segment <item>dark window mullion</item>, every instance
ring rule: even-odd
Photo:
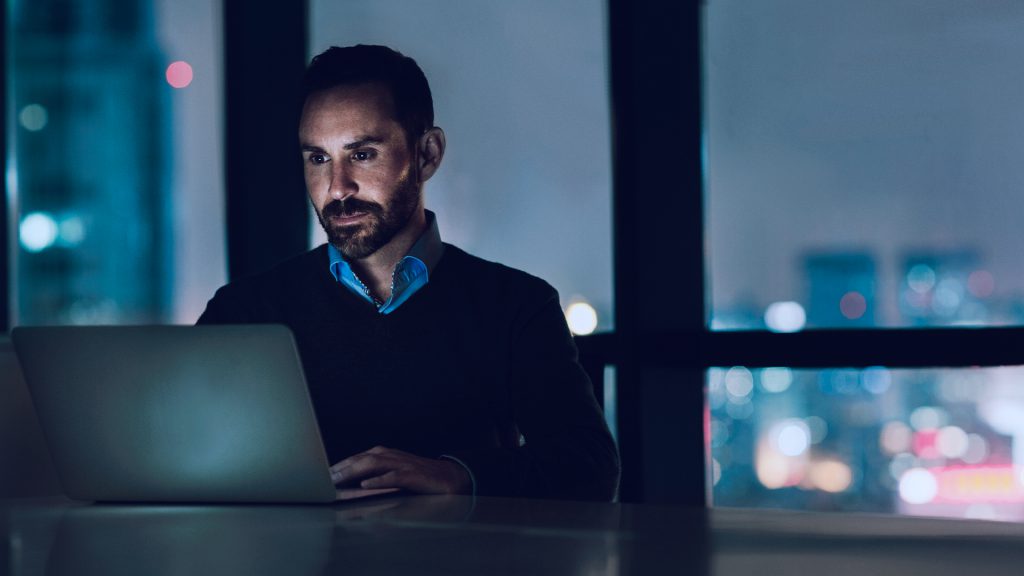
[[[777,366],[808,368],[886,366],[902,368],[1024,365],[1024,326],[991,328],[877,329],[851,330],[811,330],[787,334],[758,331],[729,332],[675,333],[647,337],[633,343],[637,349],[643,351],[642,360],[651,365],[701,369],[716,366]],[[615,333],[577,338],[582,356],[602,358],[607,364],[617,363],[618,337]]]

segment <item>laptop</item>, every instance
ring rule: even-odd
[[[97,326],[15,327],[11,338],[65,494],[75,500],[122,502],[176,502],[321,503],[380,495],[397,490],[336,489],[330,478],[329,466],[293,336],[287,327],[276,325],[224,325],[216,326]]]

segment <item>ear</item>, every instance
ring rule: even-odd
[[[440,165],[445,152],[446,142],[445,134],[441,128],[435,126],[429,129],[419,138],[418,145],[418,166],[420,183],[426,182],[436,171]]]

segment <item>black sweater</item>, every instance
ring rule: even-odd
[[[384,315],[339,284],[329,272],[326,244],[263,273],[219,288],[198,323],[281,323],[294,332],[329,460],[333,463],[379,444],[428,457],[451,455],[465,462],[475,477],[478,494],[608,500],[615,493],[619,470],[617,453],[563,317],[555,289],[542,280],[512,268],[480,259],[448,244],[428,283],[394,312]]]

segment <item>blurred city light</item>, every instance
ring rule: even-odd
[[[784,301],[771,304],[767,307],[764,316],[764,320],[765,324],[770,331],[784,333],[788,333],[800,331],[805,327],[806,321],[806,313],[803,307],[799,303],[791,301]]]
[[[937,446],[938,431],[934,429],[925,429],[914,432],[912,441],[913,453],[920,458],[927,460],[933,460],[941,458],[941,454]]]
[[[978,434],[968,434],[968,445],[967,449],[960,459],[969,464],[977,464],[983,462],[988,458],[989,452],[988,442],[983,437]]]
[[[828,436],[828,424],[823,418],[816,416],[810,416],[804,420],[810,433],[810,442],[813,444],[819,444]]]
[[[988,401],[981,404],[979,411],[982,418],[994,429],[1003,434],[1014,436],[1024,434],[1024,406],[1016,401]]]
[[[923,504],[928,503],[935,499],[938,493],[938,483],[935,477],[929,470],[922,468],[914,468],[904,473],[900,479],[899,484],[899,493],[901,498],[905,501],[911,504]]]
[[[880,439],[880,444],[885,453],[893,455],[909,451],[911,447],[913,432],[904,422],[892,421],[885,424],[882,428]]]
[[[890,371],[884,367],[868,367],[862,371],[861,378],[863,388],[874,395],[881,395],[888,391],[892,382],[892,377]]]
[[[773,367],[765,368],[760,371],[760,382],[761,386],[765,391],[773,393],[780,393],[785,391],[791,386],[793,379],[792,370],[788,368]]]
[[[955,314],[962,303],[963,286],[956,278],[945,278],[937,284],[934,293],[933,305],[935,312],[943,316],[951,316]]]
[[[596,310],[588,303],[584,301],[579,301],[571,304],[566,309],[565,314],[568,325],[573,334],[582,335],[590,334],[594,332],[598,324],[598,318]]]
[[[969,276],[967,282],[968,291],[974,296],[978,298],[987,298],[993,294],[995,285],[995,280],[993,274],[985,270],[975,270]]]
[[[898,480],[908,471],[916,467],[917,465],[917,460],[911,453],[900,453],[893,458],[889,465],[889,471],[892,478]]]
[[[193,79],[193,71],[191,66],[185,61],[175,61],[168,66],[166,70],[166,80],[171,86],[177,89],[185,88],[190,85]]]
[[[910,268],[907,274],[907,282],[910,288],[915,292],[922,294],[929,292],[936,285],[936,275],[934,270],[929,266],[925,264],[917,264]]]
[[[772,450],[759,449],[756,464],[756,474],[759,481],[762,485],[769,489],[776,489],[797,484],[794,479],[789,461],[785,456]]]
[[[62,219],[58,225],[58,238],[64,244],[70,246],[75,246],[80,244],[84,241],[85,235],[85,225],[81,217],[72,215]]]
[[[937,482],[936,502],[987,502],[991,503],[1024,502],[1024,487],[1021,482],[1018,470],[1012,466],[959,466],[931,470]]]
[[[724,384],[730,396],[734,398],[746,398],[753,392],[753,376],[750,370],[744,367],[731,367],[726,373]]]
[[[956,426],[946,426],[939,430],[936,439],[936,447],[943,457],[951,459],[959,459],[967,452],[969,445],[969,439],[967,433],[962,429]]]
[[[43,212],[34,212],[25,216],[22,220],[19,227],[19,235],[20,241],[25,250],[29,252],[40,252],[53,245],[58,235],[58,225],[50,214]]]
[[[811,482],[815,487],[829,493],[839,493],[845,491],[851,486],[853,477],[850,466],[842,462],[835,460],[824,460],[812,463],[808,475]]]
[[[772,436],[779,451],[784,455],[793,457],[802,455],[807,450],[810,445],[810,429],[804,421],[796,419],[790,419],[779,423],[773,429]]]
[[[46,108],[38,104],[30,104],[22,108],[18,116],[19,122],[25,129],[34,132],[42,130],[48,123],[48,112]]]
[[[910,422],[912,427],[916,430],[930,430],[937,429],[946,424],[947,419],[947,415],[944,410],[930,406],[922,406],[912,411],[910,415]]]
[[[863,317],[867,309],[867,303],[865,298],[861,293],[854,291],[845,293],[840,301],[840,310],[843,316],[850,320],[854,320]]]

